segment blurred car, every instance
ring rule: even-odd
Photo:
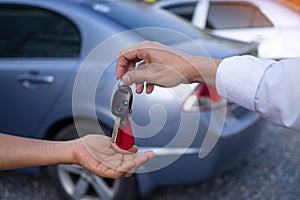
[[[163,32],[157,34],[134,31],[125,35],[121,42],[130,46],[147,39],[161,42],[183,51],[197,55],[210,55],[217,58],[223,58],[229,56],[256,53],[256,46],[252,44],[236,42],[210,36],[195,29],[188,23],[169,13],[141,3],[125,1],[98,1],[46,0],[41,1],[31,0],[0,0],[0,79],[1,103],[0,132],[27,137],[52,140],[67,140],[77,138],[78,134],[74,124],[72,109],[72,96],[77,73],[87,57],[98,44],[115,35],[127,30],[144,27],[159,27],[176,31],[193,39],[204,47],[203,52],[196,48],[184,37],[171,37]],[[193,84],[194,91],[187,94],[200,104],[184,106],[188,103],[186,99],[178,100],[171,91],[157,87],[152,95],[135,95],[134,99],[132,120],[143,127],[144,138],[137,138],[136,143],[142,152],[148,148],[158,152],[148,165],[156,166],[170,158],[182,155],[167,167],[145,173],[137,173],[131,177],[114,180],[98,177],[78,165],[62,165],[50,166],[45,169],[49,174],[63,199],[135,199],[139,195],[144,196],[159,186],[197,183],[224,171],[246,156],[256,145],[259,138],[262,121],[258,115],[233,104],[228,104],[226,118],[220,138],[212,152],[201,160],[198,155],[201,144],[208,128],[212,111],[212,105],[219,104],[216,110],[224,109],[226,103],[217,96],[211,96],[205,85]],[[111,135],[114,119],[110,111],[112,95],[117,83],[115,79],[115,61],[105,71],[97,86],[96,102],[97,122],[86,113],[93,105],[87,104],[83,101],[74,106],[80,107],[82,111],[73,116],[91,132],[98,131],[93,127],[100,123],[103,134]],[[191,145],[185,150],[182,144],[190,134],[192,125],[181,127],[185,134],[174,147],[165,147],[175,136],[183,113],[191,120],[200,116],[197,133]],[[163,126],[156,135],[149,137],[157,125],[147,126],[151,120],[148,115],[150,109],[157,105],[164,107],[167,117]],[[40,173],[42,168],[29,168],[22,171]],[[152,108],[153,116],[158,116],[162,114]],[[100,69],[108,67],[99,62],[96,66]],[[90,85],[85,85],[81,90],[87,90]],[[156,151],[164,147],[165,151]]]
[[[184,18],[192,22],[193,25],[214,35],[248,42],[254,41],[260,43],[258,50],[258,56],[275,59],[291,58],[292,57],[300,57],[300,46],[298,45],[300,41],[300,14],[285,5],[279,1],[275,0],[191,0],[164,0],[152,5],[155,7],[163,8]]]

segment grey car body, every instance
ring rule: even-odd
[[[226,40],[210,36],[200,32],[192,27],[187,23],[168,13],[137,2],[96,1],[12,0],[8,1],[0,0],[0,23],[1,27],[0,40],[0,89],[1,93],[0,108],[1,112],[0,127],[1,132],[28,137],[44,139],[72,139],[67,135],[69,126],[74,126],[72,107],[72,98],[74,82],[78,71],[85,59],[97,45],[114,35],[134,28],[151,27],[158,27],[174,30],[200,42],[205,51],[200,52],[191,45],[189,41],[179,41],[175,38],[141,32],[129,34],[126,40],[128,44],[133,45],[144,40],[156,40],[183,51],[197,55],[209,55],[216,58],[222,58],[234,55],[255,53],[256,49],[255,45]],[[136,173],[129,182],[125,179],[114,181],[105,179],[107,185],[102,188],[102,178],[93,175],[77,166],[52,166],[51,177],[57,181],[59,189],[69,198],[78,199],[85,197],[87,189],[79,192],[75,189],[91,184],[95,191],[93,194],[97,197],[105,199],[120,198],[127,192],[132,193],[134,187],[142,197],[146,195],[158,186],[197,183],[222,172],[232,166],[254,148],[260,134],[261,119],[258,115],[233,104],[229,104],[223,129],[216,145],[206,158],[199,159],[198,153],[209,124],[211,115],[210,111],[188,113],[188,120],[200,116],[197,133],[190,146],[182,151],[183,146],[179,143],[163,152],[159,151],[150,164],[154,166],[176,156],[181,155],[177,160],[163,168],[146,173]],[[141,151],[149,149],[158,150],[168,144],[174,138],[177,131],[182,113],[182,102],[175,98],[173,93],[163,88],[156,88],[154,93],[150,95],[134,95],[132,120],[137,124],[145,127],[145,138],[137,138],[136,142]],[[115,79],[115,61],[105,71],[97,87],[96,106],[97,117],[106,134],[110,134],[113,126],[114,118],[110,112],[111,98],[117,83]],[[157,134],[151,137],[146,137],[152,131],[146,127],[151,121],[148,110],[155,105],[163,106],[167,117],[163,126]],[[73,191],[68,191],[66,184],[72,184],[63,180],[73,172],[80,177],[89,175],[92,179],[84,179],[84,185],[77,185],[75,180]],[[85,121],[89,121],[88,111],[95,105],[87,105],[83,103],[77,105],[83,113],[77,113],[76,118]],[[189,126],[182,128],[188,134],[177,141],[188,137]],[[39,172],[39,168],[25,169],[30,172]],[[128,188],[119,191],[122,184]],[[98,63],[99,68],[106,67]],[[154,111],[154,116],[161,112]],[[147,165],[142,167],[146,171]]]

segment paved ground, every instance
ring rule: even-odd
[[[176,187],[167,187],[158,189],[146,200],[177,200],[220,199],[224,200],[239,199],[270,199],[293,200],[300,199],[300,191],[299,187],[300,183],[300,134],[268,123],[263,134],[261,143],[257,149],[247,158],[240,164],[231,170],[221,176],[210,179],[203,183],[199,184]],[[39,200],[58,199],[57,195],[54,188],[48,181],[46,177],[37,177],[30,175],[11,172],[0,172],[0,200]]]

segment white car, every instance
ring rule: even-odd
[[[247,42],[252,42],[254,41],[259,43],[258,56],[267,58],[278,59],[296,57],[300,57],[300,14],[276,0],[191,0],[164,0],[153,5],[153,6],[165,9],[189,20],[198,28],[205,30],[214,35]]]

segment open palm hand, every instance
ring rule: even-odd
[[[154,153],[150,151],[139,154],[136,154],[138,147],[134,145],[131,149],[125,151],[119,148],[111,142],[111,138],[103,135],[90,134],[78,140],[79,144],[74,151],[74,155],[75,159],[79,165],[81,165],[93,173],[99,176],[110,178],[120,178],[123,176],[128,177],[132,175],[137,169],[139,167],[145,163],[154,156]]]

